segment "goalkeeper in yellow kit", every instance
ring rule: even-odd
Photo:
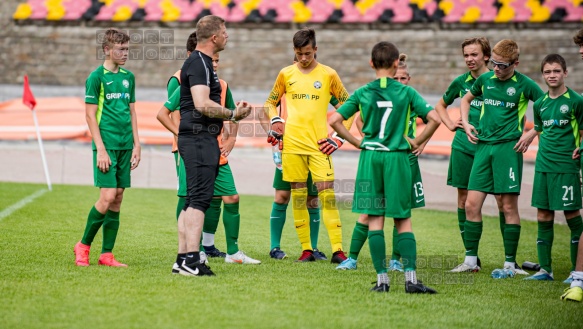
[[[312,173],[312,178],[318,190],[318,197],[322,206],[322,217],[328,232],[333,254],[331,263],[340,263],[347,258],[342,250],[342,229],[333,188],[334,178],[334,170],[330,155],[345,141],[335,135],[328,136],[327,121],[327,112],[330,95],[334,96],[343,104],[349,96],[335,70],[319,63],[314,58],[317,51],[315,33],[313,29],[304,28],[296,33],[293,38],[294,52],[299,62],[282,69],[279,73],[272,90],[265,104],[265,109],[271,122],[271,129],[268,135],[268,141],[274,145],[281,140],[283,171],[283,180],[291,183],[291,195],[293,208],[294,222],[303,251],[298,261],[315,261],[310,239],[309,213],[306,207],[308,173]],[[276,106],[283,96],[287,104],[287,122],[279,117]],[[344,123],[349,127],[352,123],[353,117]]]

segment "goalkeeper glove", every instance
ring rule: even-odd
[[[345,140],[338,136],[336,132],[332,136],[324,139],[319,140],[318,143],[320,145],[319,150],[323,153],[327,155],[330,155],[340,147],[344,144]]]
[[[268,131],[267,142],[271,144],[272,145],[276,145],[277,143],[282,141],[282,138],[284,133],[285,125],[284,126],[285,121],[281,118],[276,116],[276,117],[272,118],[271,121],[271,129]],[[280,143],[280,149],[282,148]]]

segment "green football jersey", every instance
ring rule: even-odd
[[[415,89],[390,78],[384,77],[371,82],[357,90],[338,110],[345,120],[351,117],[360,109],[363,122],[363,129],[364,137],[360,147],[368,150],[387,151],[406,151],[411,149],[410,145],[405,137],[409,135],[409,129],[412,113],[423,118],[433,109],[418,93]]]
[[[85,103],[98,105],[96,117],[102,140],[107,150],[126,150],[133,149],[134,144],[130,110],[130,103],[135,103],[135,79],[133,73],[120,67],[118,73],[113,73],[101,66],[90,74],[86,81],[86,86]],[[94,142],[93,149],[96,149]]]
[[[466,72],[452,81],[442,98],[447,105],[451,105],[456,98],[462,98],[471,88],[476,80],[471,74],[471,72]],[[469,142],[467,136],[462,128],[457,128],[452,143],[452,149],[458,150],[471,155],[475,154],[477,145]],[[483,101],[481,96],[477,96],[470,104],[469,118],[469,123],[478,129],[479,119]]]
[[[540,98],[544,93],[540,88],[533,80],[517,71],[509,80],[502,81],[497,78],[493,71],[483,74],[475,81],[470,91],[475,96],[483,96],[483,102],[479,123],[477,129],[480,142],[494,143],[510,141],[519,139],[523,132],[525,116],[529,100],[534,102]]]
[[[535,102],[534,107],[534,116],[535,130],[540,132],[539,139],[539,148],[537,153],[535,170],[541,172],[564,173],[578,173],[580,168],[580,163],[579,159],[573,161],[572,156],[573,151],[580,146],[580,130],[583,129],[583,97],[572,90],[568,88],[564,94],[555,99],[550,98],[548,93]]]

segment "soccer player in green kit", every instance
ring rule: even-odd
[[[76,266],[89,266],[89,257],[90,247],[97,232],[103,225],[103,238],[102,253],[98,260],[99,265],[118,267],[128,267],[115,259],[112,252],[119,228],[119,217],[124,190],[131,186],[130,170],[136,169],[140,161],[141,151],[138,134],[135,107],[135,79],[133,73],[119,67],[125,64],[129,51],[129,36],[124,32],[114,29],[108,29],[105,33],[102,48],[105,54],[104,64],[91,73],[86,81],[86,92],[85,97],[87,121],[93,140],[94,185],[100,188],[100,197],[89,213],[83,238],[74,247]]]
[[[537,132],[539,137],[539,148],[537,153],[532,198],[532,206],[537,208],[538,234],[536,243],[539,261],[541,269],[535,274],[524,279],[529,280],[554,280],[551,253],[554,233],[553,228],[555,211],[563,211],[568,225],[571,231],[570,241],[572,271],[575,267],[579,238],[583,230],[583,223],[580,212],[582,205],[580,174],[580,158],[581,132],[583,128],[583,97],[566,86],[564,80],[567,76],[567,68],[565,59],[557,54],[550,54],[545,57],[541,64],[541,71],[549,92],[534,103],[534,128]]]
[[[468,192],[467,187],[477,145],[469,142],[462,125],[461,118],[453,122],[447,112],[447,107],[453,103],[455,99],[463,97],[470,89],[477,78],[481,75],[490,71],[487,66],[491,56],[491,49],[489,41],[482,37],[464,39],[461,45],[464,61],[469,70],[452,81],[448,88],[435,107],[444,125],[451,131],[456,132],[452,145],[448,173],[447,184],[457,188],[458,195],[457,200],[458,204],[457,215],[462,243],[464,239],[464,228],[466,217],[465,204]],[[476,127],[478,126],[479,118],[483,101],[481,95],[471,102],[469,117],[469,122]],[[503,237],[505,218],[501,206],[500,198],[497,194],[495,197],[499,208],[500,228]],[[478,265],[470,270],[476,272],[480,270],[480,263],[478,259]]]
[[[566,283],[570,283],[570,287],[566,289],[561,298],[562,300],[569,301],[574,301],[581,302],[583,299],[583,244],[579,243],[578,246],[578,251],[576,261],[575,269],[571,273],[568,279],[563,282]],[[577,33],[573,38],[574,43],[578,46],[581,57],[583,60],[583,28],[577,32]],[[579,237],[579,241],[582,239]]]
[[[473,272],[477,267],[477,259],[479,243],[482,233],[482,218],[481,209],[487,194],[500,194],[506,222],[504,229],[504,238],[505,260],[503,267],[514,274],[529,275],[516,264],[516,256],[521,228],[517,202],[521,187],[523,160],[523,155],[537,133],[533,130],[523,134],[523,130],[528,101],[535,101],[544,94],[533,80],[515,70],[519,62],[519,47],[513,40],[504,39],[497,43],[493,49],[491,60],[495,71],[485,73],[480,76],[461,100],[462,123],[469,141],[477,146],[468,186],[468,193],[466,203],[466,221],[464,225],[464,239],[466,254],[464,262],[452,270],[452,272]],[[484,97],[478,129],[469,122],[470,103],[478,96]]]
[[[368,239],[374,266],[377,273],[377,282],[371,290],[378,292],[389,292],[390,284],[386,266],[386,249],[383,229],[385,217],[393,217],[398,231],[398,246],[402,256],[406,280],[405,289],[406,293],[436,293],[436,291],[423,285],[416,277],[416,241],[411,227],[412,179],[408,154],[416,149],[431,137],[441,122],[437,113],[430,111],[431,107],[414,89],[398,82],[393,79],[399,63],[399,50],[390,42],[380,42],[373,46],[370,63],[371,67],[375,70],[377,79],[360,88],[330,117],[329,122],[339,135],[361,150],[352,209],[355,213],[368,214],[369,224]],[[360,110],[363,121],[364,136],[362,140],[352,136],[342,124],[342,120],[349,118]],[[427,115],[428,125],[414,140],[407,137],[411,112]],[[395,186],[408,187],[407,193],[395,193]]]
[[[352,234],[349,257],[335,268],[338,270],[357,270],[357,259],[361,249],[366,241],[368,235],[369,227],[368,215],[362,213],[358,219]],[[421,174],[418,159],[428,141],[428,140],[408,155],[411,168],[412,182],[412,196],[411,209],[425,207],[424,192]],[[401,255],[398,249],[398,231],[395,224],[393,227],[392,242],[392,252],[388,267],[389,271],[403,272],[403,265],[400,261]],[[411,76],[406,62],[407,58],[407,54],[400,54],[398,67],[393,79],[407,86],[411,80]],[[418,114],[415,112],[411,112],[409,121],[408,132],[408,138],[415,139],[417,126],[416,121],[417,117],[421,117],[426,122],[426,113]],[[364,136],[362,130],[363,122],[361,116],[355,121],[362,136]],[[429,108],[426,110],[430,111],[433,109]]]

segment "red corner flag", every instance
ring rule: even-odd
[[[31,90],[29,84],[28,76],[26,74],[24,77],[24,83],[23,100],[23,104],[27,106],[32,110],[33,110],[37,103]]]

